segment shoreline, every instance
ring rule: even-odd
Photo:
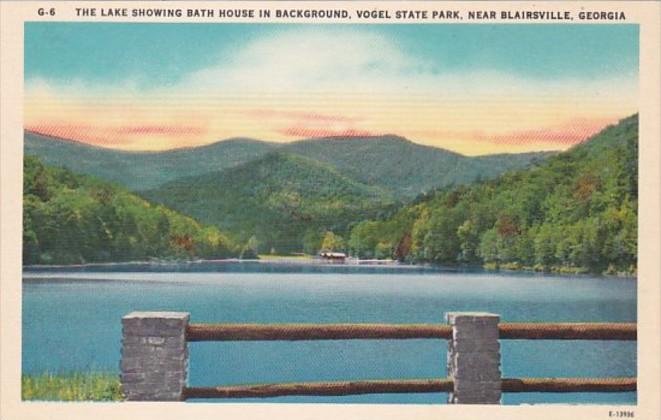
[[[589,273],[579,269],[571,270],[559,268],[548,270],[542,270],[531,267],[514,268],[507,266],[473,265],[445,266],[426,263],[419,264],[411,263],[404,263],[394,260],[356,260],[348,262],[326,261],[313,257],[289,256],[270,256],[262,259],[240,259],[236,258],[203,260],[144,261],[114,262],[80,264],[28,265],[22,266],[22,273],[32,274],[54,272],[58,270],[67,271],[85,270],[98,268],[104,271],[112,272],[112,267],[123,268],[148,268],[152,267],[157,268],[201,266],[207,264],[213,265],[256,264],[262,265],[307,267],[352,268],[356,267],[410,270],[441,270],[447,272],[468,272],[503,273],[539,275],[570,276],[588,276],[608,278],[616,278],[637,280],[637,274],[617,273]]]
[[[157,267],[191,265],[214,264],[283,264],[307,266],[327,266],[346,267],[359,266],[382,267],[394,267],[403,268],[412,267],[416,268],[433,267],[431,264],[407,264],[394,260],[357,260],[345,262],[330,261],[326,261],[312,257],[308,258],[295,256],[289,257],[271,257],[260,259],[241,259],[237,258],[219,259],[197,260],[147,261],[109,262],[97,263],[73,264],[46,264],[22,265],[23,271],[46,269],[79,269],[100,267],[98,268],[125,266],[153,266]]]

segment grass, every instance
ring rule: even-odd
[[[120,380],[117,374],[98,372],[90,373],[71,373],[54,375],[49,373],[37,375],[22,375],[22,400],[50,401],[118,401],[123,399],[120,388]]]

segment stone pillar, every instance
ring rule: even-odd
[[[454,382],[454,391],[449,394],[448,403],[455,404],[499,404],[501,397],[500,348],[498,339],[499,335],[498,329],[499,315],[484,313],[456,312],[446,314],[447,320],[452,327],[452,338],[448,343],[447,363],[448,367],[448,375]]]
[[[132,312],[122,318],[123,333],[121,359],[121,382],[122,392],[128,401],[178,401],[183,400],[183,390],[187,383],[188,351],[186,337],[186,329],[190,317],[189,313],[171,312]]]

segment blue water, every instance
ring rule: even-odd
[[[190,311],[192,322],[278,323],[283,322],[331,323],[444,323],[444,313],[451,311],[486,311],[500,314],[503,321],[594,322],[636,322],[636,281],[632,279],[468,272],[427,269],[368,267],[323,267],[252,264],[218,264],[213,271],[208,264],[197,267],[189,265],[165,272],[161,267],[125,267],[55,271],[24,272],[23,288],[23,373],[83,371],[119,371],[121,316],[135,310]],[[363,379],[446,378],[446,341],[442,340],[347,340],[343,341],[190,343],[190,386]],[[599,377],[636,376],[636,342],[521,340],[501,340],[503,377]],[[570,394],[526,393],[503,395],[505,404],[536,403],[636,403],[636,393],[574,393]],[[446,393],[366,395],[341,397],[284,397],[240,402],[445,403]]]

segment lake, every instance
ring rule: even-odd
[[[23,273],[23,372],[27,374],[100,371],[119,372],[121,329],[121,317],[132,311],[190,311],[192,322],[292,323],[445,323],[444,314],[451,311],[485,311],[500,314],[502,322],[546,321],[551,322],[636,322],[636,279],[520,273],[444,270],[439,268],[397,267],[325,266],[252,263],[208,263],[192,264],[132,264],[74,268],[32,269]],[[341,340],[300,342],[214,342],[190,343],[190,386],[369,379],[446,378],[446,340]],[[636,342],[594,341],[501,340],[503,377],[599,377],[636,376]],[[636,404],[636,393],[575,393],[569,394],[527,393],[503,395],[504,404],[539,403],[613,403]],[[346,396],[342,397],[285,397],[235,402],[445,403],[447,394],[429,393]]]

